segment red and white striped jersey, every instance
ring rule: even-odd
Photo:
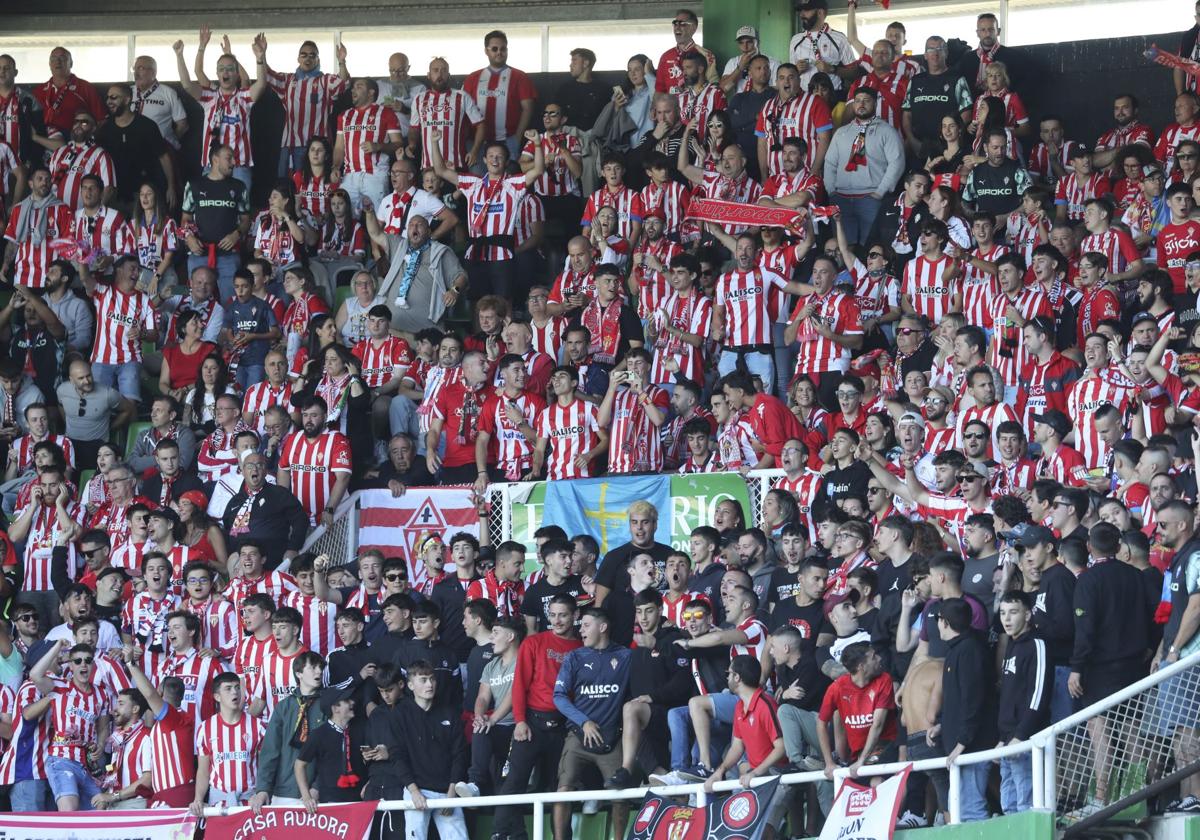
[[[374,593],[376,598],[375,607],[371,606],[371,595],[364,585],[360,584],[356,589],[347,596],[344,602],[344,608],[356,608],[360,610],[369,622],[381,614],[379,592]]]
[[[658,430],[651,423],[640,401],[644,398],[665,413],[669,406],[669,396],[665,390],[651,383],[639,394],[628,388],[620,388],[613,396],[611,434],[609,446],[609,473],[613,475],[638,472],[660,472],[663,465],[663,453],[659,441]]]
[[[1167,174],[1171,174],[1175,167],[1175,154],[1178,144],[1185,140],[1200,140],[1200,121],[1195,121],[1190,125],[1186,126],[1173,122],[1166,126],[1160,135],[1157,143],[1154,148],[1154,154],[1157,159],[1164,164]]]
[[[1048,454],[1044,452],[1037,462],[1035,470],[1038,478],[1047,478],[1052,479],[1065,486],[1074,487],[1086,487],[1088,469],[1081,454],[1076,449],[1061,443],[1053,454]]]
[[[768,175],[774,175],[783,171],[783,141],[792,137],[801,137],[807,144],[806,167],[813,168],[817,149],[817,135],[824,131],[833,131],[832,118],[829,107],[823,98],[807,93],[802,93],[785,102],[777,97],[770,100],[764,105],[756,120],[755,132],[757,136],[767,140],[768,154]]]
[[[39,503],[33,515],[33,519],[25,545],[23,590],[31,592],[53,591],[51,572],[51,557],[58,526],[56,508]],[[67,567],[69,575],[74,580],[78,568],[79,558],[74,543],[69,543]],[[72,501],[67,506],[69,517],[82,528],[85,512],[80,505]],[[25,507],[18,509],[18,517],[22,516]]]
[[[936,455],[955,446],[956,429],[952,427],[938,429],[927,425],[923,449],[928,453]]]
[[[639,194],[623,184],[614,192],[606,183],[590,195],[581,218],[581,228],[589,229],[596,213],[603,207],[611,207],[617,214],[618,226],[617,231],[619,235],[628,240],[632,238],[633,227],[635,223],[641,223]]]
[[[382,152],[365,152],[360,145],[368,142],[378,144],[389,142],[398,142],[402,139],[400,125],[395,111],[383,105],[374,103],[369,105],[353,107],[339,115],[337,122],[337,130],[343,142],[345,155],[344,170],[346,174],[355,172],[372,173],[386,171],[387,155]]]
[[[73,210],[78,210],[82,205],[80,194],[83,175],[98,175],[105,187],[116,186],[116,176],[113,160],[103,148],[93,142],[79,144],[71,141],[55,151],[50,158],[49,167],[56,195]]]
[[[12,721],[12,732],[9,744],[0,757],[0,785],[10,785],[23,780],[47,779],[45,763],[50,735],[50,715],[44,715],[32,721],[25,720],[22,715],[23,710],[39,700],[42,695],[34,683],[26,679],[17,689],[11,711]]]
[[[96,310],[96,329],[91,361],[108,364],[119,364],[142,361],[142,352],[140,332],[155,330],[154,310],[149,295],[136,289],[125,292],[112,285],[97,283],[92,295]],[[139,334],[133,334],[133,327],[139,328]]]
[[[147,546],[147,542],[137,542],[127,539],[113,547],[110,557],[110,565],[115,568],[120,568],[134,576],[140,576],[141,570],[142,558]]]
[[[1155,144],[1153,132],[1146,124],[1134,120],[1123,126],[1117,126],[1101,135],[1097,140],[1094,147],[1095,151],[1100,151],[1119,148],[1134,143],[1141,143],[1149,147],[1153,148]],[[1188,77],[1194,81],[1192,77]]]
[[[1081,242],[1079,253],[1084,254],[1094,251],[1106,255],[1109,260],[1108,273],[1120,273],[1125,271],[1131,263],[1142,257],[1131,236],[1125,231],[1110,227],[1105,232],[1087,235]]]
[[[677,597],[672,597],[669,592],[664,592],[662,599],[662,617],[664,621],[680,628],[685,627],[682,615],[687,604],[692,600],[705,598],[700,592],[686,591]]]
[[[1136,389],[1118,384],[1106,377],[1106,371],[1100,371],[1098,375],[1082,378],[1072,386],[1067,398],[1067,415],[1073,419],[1075,448],[1083,458],[1088,470],[1097,469],[1105,466],[1109,448],[1101,438],[1095,426],[1095,413],[1102,405],[1112,404],[1123,413],[1128,410],[1130,401]]]
[[[373,389],[384,386],[395,377],[403,375],[413,361],[414,355],[408,342],[401,338],[389,335],[378,346],[375,339],[368,339],[358,342],[351,351],[361,361],[361,376],[368,387]]]
[[[161,230],[156,231],[154,225],[142,223],[135,232],[136,242],[136,251],[138,255],[140,265],[145,268],[156,269],[164,257],[175,252],[178,246],[178,228],[174,220],[167,218],[163,224]]]
[[[169,705],[164,706],[151,731],[152,767],[151,785],[154,791],[159,792],[183,785],[193,783],[195,779],[196,727],[193,716],[185,714]]]
[[[899,280],[885,271],[878,276],[873,277],[861,261],[855,258],[854,264],[848,268],[854,283],[854,297],[859,309],[860,320],[879,319],[885,315],[894,307],[899,306]]]
[[[498,391],[484,401],[478,421],[478,430],[490,434],[488,461],[502,471],[508,481],[519,481],[532,465],[533,445],[509,420],[505,406],[511,403],[518,408],[525,422],[532,426],[545,408],[545,400],[535,393],[522,392],[515,400],[510,400],[503,391]]]
[[[201,625],[201,648],[215,650],[220,660],[226,664],[234,661],[241,636],[240,624],[234,603],[228,600],[216,600],[210,597],[207,601],[196,603],[189,598],[185,598],[181,608],[197,616]]]
[[[14,149],[18,149],[21,143],[20,124],[20,108],[23,92],[15,87],[7,97],[0,96],[0,141]]]
[[[234,723],[227,723],[218,712],[206,720],[197,733],[196,753],[211,758],[210,789],[226,793],[244,793],[248,796],[253,790],[257,776],[258,752],[265,734],[265,728],[261,720],[239,711],[239,719]]]
[[[468,586],[466,592],[466,600],[485,599],[496,605],[499,618],[516,618],[520,616],[526,586],[524,581],[500,582],[492,571],[484,576],[473,580]]]
[[[631,212],[635,218],[644,219],[650,211],[661,209],[665,217],[664,226],[664,236],[678,234],[687,212],[691,195],[682,184],[672,179],[662,184],[652,182],[636,194],[636,199]]]
[[[824,296],[813,293],[798,300],[792,315],[793,320],[804,307],[811,304],[815,309],[809,319],[817,319],[837,335],[862,335],[859,305],[855,296],[832,290]],[[800,342],[796,371],[797,375],[822,373],[830,371],[847,372],[851,355],[850,350],[815,332],[806,320],[801,326],[802,332],[797,336]],[[808,330],[803,329],[808,324]]]
[[[473,98],[460,89],[440,91],[428,89],[414,97],[412,108],[412,130],[420,130],[422,153],[422,168],[433,165],[429,150],[433,143],[432,130],[441,129],[440,150],[446,167],[457,170],[465,168],[467,147],[466,142],[467,125],[478,125],[484,119]]]
[[[416,386],[422,389],[422,401],[418,409],[418,419],[420,430],[423,434],[429,430],[436,402],[442,388],[460,380],[462,375],[461,367],[445,368],[438,364],[423,369],[419,359],[407,372],[405,379],[413,381]]]
[[[262,576],[254,580],[239,576],[231,581],[224,594],[227,600],[233,601],[236,615],[241,615],[242,603],[248,595],[260,593],[268,595],[277,606],[284,606],[284,599],[287,593],[299,590],[294,578],[289,574],[276,570],[264,571]]]
[[[695,382],[701,382],[704,378],[704,347],[696,347],[667,332],[665,327],[669,326],[689,334],[707,338],[710,332],[712,315],[712,301],[693,288],[685,295],[673,289],[651,314],[657,332],[649,381],[658,384],[674,382],[673,374],[665,366],[666,359],[675,359],[679,364],[679,374]]]
[[[637,315],[644,321],[649,317],[671,290],[667,280],[670,262],[682,252],[682,247],[663,236],[653,242],[644,239],[640,247],[642,253],[657,260],[662,267],[662,271],[656,270],[635,257],[631,278],[632,282],[637,284]]]
[[[1032,252],[1036,246],[1048,241],[1050,228],[1048,219],[1037,220],[1017,209],[1008,215],[1006,225],[1005,240],[1012,249],[1020,253],[1028,265],[1032,260]]]
[[[463,92],[474,98],[477,107],[484,117],[486,140],[503,140],[516,135],[521,112],[521,103],[525,100],[536,100],[537,94],[532,81],[522,70],[506,66],[496,70],[489,65],[468,75],[463,81]]]
[[[1055,202],[1059,205],[1066,205],[1068,221],[1075,222],[1082,220],[1085,201],[1111,192],[1111,186],[1108,177],[1102,172],[1093,172],[1082,179],[1073,171],[1069,171],[1065,177],[1058,179]]]
[[[585,273],[581,274],[569,269],[558,275],[548,296],[548,301],[554,303],[564,303],[569,298],[580,293],[589,298],[596,298],[596,284],[593,265]]]
[[[238,457],[234,447],[234,435],[218,430],[209,435],[202,440],[196,454],[196,467],[199,478],[206,482],[215,482],[236,474],[238,469]]]
[[[297,651],[290,655],[284,655],[276,648],[268,651],[264,659],[255,697],[263,699],[266,704],[262,714],[263,721],[269,719],[279,701],[291,693],[296,684],[293,664],[297,657],[307,650],[302,644]]]
[[[343,257],[364,257],[366,253],[366,230],[360,222],[353,222],[348,228],[338,224],[327,224],[322,226],[320,230],[320,241],[318,251],[334,254]]]
[[[690,457],[686,437],[683,432],[684,425],[691,420],[699,418],[706,421],[709,428],[710,436],[715,435],[717,428],[716,420],[708,410],[698,405],[688,418],[677,413],[661,427],[659,436],[664,455],[664,470],[673,470]],[[717,467],[707,469],[698,469],[692,471],[714,471]]]
[[[257,689],[257,684],[262,672],[262,667],[268,653],[278,646],[272,634],[261,640],[252,635],[248,635],[239,642],[232,670],[241,678],[244,692],[247,697],[252,697]]]
[[[1032,416],[1053,409],[1067,412],[1067,397],[1070,387],[1078,380],[1080,372],[1078,366],[1055,350],[1044,364],[1035,357],[1030,357],[1020,375],[1021,385],[1016,404],[1016,409],[1025,428],[1027,436],[1032,437],[1034,427]]]
[[[1016,462],[1009,464],[1002,461],[991,468],[991,476],[989,484],[992,496],[1011,495],[1031,489],[1037,477],[1035,462],[1027,458],[1023,458]]]
[[[964,261],[964,270],[962,283],[963,313],[969,325],[990,329],[992,325],[990,306],[991,300],[1000,294],[1000,287],[995,275],[983,271]],[[973,257],[989,262],[995,262],[1010,250],[1005,246],[991,243],[985,248],[977,246],[970,251]]]
[[[1050,159],[1048,148],[1044,142],[1039,142],[1032,150],[1029,157],[1028,168],[1029,173],[1053,184],[1057,179],[1051,168]],[[1073,141],[1067,140],[1061,143],[1056,156],[1064,171],[1069,173],[1072,169],[1071,162],[1075,150],[1080,145]]]
[[[578,159],[582,159],[582,144],[577,136],[563,132],[553,134],[542,132],[538,141],[542,149],[545,163],[545,172],[531,187],[537,194],[548,197],[570,195],[581,195],[579,180],[569,171],[566,162],[559,156],[559,149],[565,150],[568,155]],[[535,156],[535,148],[532,141],[525,141],[521,156],[532,161]]]
[[[17,249],[10,281],[15,285],[23,285],[33,289],[41,289],[45,284],[45,275],[50,263],[56,256],[50,250],[50,243],[57,239],[70,237],[73,233],[74,223],[74,210],[66,204],[57,204],[37,210],[31,208],[30,199],[26,199],[15,206],[9,216],[4,235],[5,239],[16,244]],[[34,244],[32,233],[42,227],[42,216],[45,216],[45,234],[39,244]],[[24,228],[24,238],[18,239],[19,233]],[[27,225],[23,217],[27,213],[30,217]]]
[[[530,320],[530,326],[532,333],[532,347],[536,352],[544,354],[557,361],[564,341],[567,324],[567,319],[562,316],[551,316],[541,326]]]
[[[267,409],[274,405],[280,405],[290,410],[290,403],[292,391],[290,382],[285,382],[281,387],[275,388],[269,381],[265,380],[249,387],[244,394],[242,407],[243,417],[249,416],[252,428],[260,434],[264,432],[264,416]]]
[[[284,130],[281,142],[281,147],[304,147],[314,136],[329,137],[328,120],[335,99],[348,87],[348,80],[334,74],[323,74],[302,79],[293,73],[270,72],[267,76],[267,82],[283,103],[285,118]]]
[[[972,116],[974,121],[982,126],[981,111],[985,98],[994,97],[999,99],[1004,103],[1005,117],[1005,127],[1014,129],[1028,122],[1029,118],[1024,105],[1019,95],[1006,89],[999,92],[986,91],[977,98]]]
[[[315,223],[323,219],[329,207],[329,197],[334,187],[327,176],[310,176],[306,180],[302,171],[297,170],[291,175],[295,190],[295,206],[298,215]]]
[[[950,256],[943,256],[934,261],[923,256],[919,256],[906,264],[900,291],[909,298],[916,312],[926,317],[931,324],[937,324],[943,316],[956,309],[956,297],[961,308],[960,285],[957,277],[946,275],[955,263]]]
[[[209,150],[217,143],[228,145],[233,151],[235,167],[253,167],[250,114],[253,103],[248,89],[240,89],[228,94],[221,92],[215,85],[201,91],[200,104],[204,112],[202,140],[200,144],[201,168],[208,165]]]
[[[717,279],[715,305],[724,309],[725,334],[724,343],[727,347],[744,347],[772,344],[772,318],[770,307],[770,299],[772,288],[786,293],[787,281],[777,273],[759,268],[746,272],[735,270],[724,273]]]
[[[821,492],[825,477],[821,473],[811,469],[806,469],[794,479],[790,479],[785,476],[775,485],[775,489],[783,489],[790,493],[796,498],[802,519],[808,530],[810,542],[815,542],[817,538],[817,532],[816,525],[811,515],[814,505],[822,496]]]
[[[537,227],[546,221],[545,209],[541,200],[535,193],[527,191],[518,206],[518,218],[514,233],[515,242],[518,247],[534,237]]]
[[[0,138],[0,210],[6,207],[6,200],[9,194],[9,176],[13,174],[20,165],[12,148]]]
[[[77,242],[84,243],[94,254],[112,256],[137,253],[137,241],[130,226],[122,214],[112,208],[101,206],[91,216],[82,207],[75,212],[74,237]]]
[[[576,458],[594,448],[599,441],[596,405],[574,397],[567,407],[555,402],[544,408],[536,420],[535,427],[539,439],[544,438],[549,441],[546,456],[546,479],[552,481],[575,478],[583,478],[592,476],[591,462],[578,466],[575,462]]]
[[[495,180],[490,178],[464,174],[459,176],[459,188],[466,200],[468,235],[472,240],[487,237],[513,237],[518,212],[518,207],[527,190],[525,175],[517,175]],[[480,244],[471,242],[466,255],[467,259],[482,259],[492,261],[513,259],[513,250],[506,245],[492,244]]]
[[[705,196],[711,199],[730,201],[748,205],[755,204],[762,195],[762,187],[744,172],[739,178],[730,178],[715,172],[704,173],[702,188]],[[730,223],[722,226],[723,230],[731,236],[739,234],[747,229],[747,225]]]
[[[36,443],[42,442],[33,439],[32,435],[24,434],[11,443],[12,453],[9,457],[14,457],[17,462],[18,472],[24,472],[33,462],[33,449]],[[67,463],[71,468],[75,467],[73,443],[66,435],[49,434],[43,439],[54,443],[62,449]]]
[[[1022,371],[1029,359],[1025,349],[1024,334],[1022,327],[1008,321],[1006,314],[1010,305],[1016,309],[1025,323],[1038,316],[1054,317],[1049,302],[1040,286],[1024,287],[1013,300],[1003,293],[992,298],[989,309],[990,320],[995,327],[989,347],[988,363],[1001,373],[1005,387],[1014,387],[1018,385]]]
[[[279,468],[289,471],[289,490],[295,495],[309,515],[311,524],[315,524],[325,508],[332,493],[338,474],[350,475],[351,469],[351,454],[349,441],[340,432],[330,431],[323,432],[314,440],[309,440],[303,431],[296,431],[285,438],[280,449]]]
[[[147,590],[133,594],[132,598],[124,603],[122,610],[122,632],[140,643],[143,647],[165,649],[168,645],[166,638],[166,615],[180,608],[180,597],[170,591],[166,592],[161,599],[156,599]]]
[[[759,253],[759,267],[777,274],[789,281],[795,278],[800,259],[797,255],[802,246],[786,244],[772,250],[762,249]],[[787,305],[789,298],[786,290],[773,286],[768,292],[769,310],[773,322],[785,323],[790,310]]]
[[[812,173],[807,167],[802,167],[799,171],[789,173],[781,170],[768,177],[763,185],[763,196],[776,199],[805,192],[809,194],[810,198],[807,204],[815,204],[824,201],[825,192],[823,184],[820,178]]]
[[[958,450],[963,450],[963,432],[967,423],[978,420],[984,423],[991,431],[991,445],[993,453],[999,451],[997,430],[1000,424],[1006,421],[1017,421],[1018,419],[1012,407],[1003,402],[998,402],[984,408],[976,404],[960,412],[955,428],[954,445]]]
[[[49,711],[50,725],[50,737],[47,751],[50,756],[74,761],[83,766],[87,765],[87,752],[97,741],[99,719],[112,713],[113,699],[106,689],[92,684],[87,691],[82,691],[72,682],[60,682],[55,686]]]
[[[441,199],[422,189],[411,187],[402,193],[393,192],[384,197],[374,212],[385,232],[391,235],[407,237],[407,223],[412,213],[423,216],[432,224],[433,220],[443,215],[445,206]]]
[[[214,657],[201,657],[197,649],[193,648],[186,652],[171,651],[161,666],[157,676],[156,686],[161,686],[162,679],[169,676],[175,676],[182,680],[184,687],[183,698],[180,709],[186,714],[192,714],[197,728],[201,727],[204,721],[216,711],[215,699],[211,689],[213,678],[227,670],[223,661]]]
[[[894,68],[881,77],[873,70],[860,78],[852,85],[847,98],[852,101],[857,91],[864,89],[874,90],[878,94],[876,110],[880,118],[898,131],[902,131],[902,113],[910,78],[903,69]]]
[[[303,619],[300,637],[300,645],[319,654],[324,658],[341,643],[337,636],[335,624],[337,612],[337,605],[303,593],[297,590],[288,592],[283,596],[283,605],[294,608],[299,611]]]
[[[726,109],[727,103],[723,91],[715,84],[705,83],[699,91],[687,86],[681,88],[677,95],[681,124],[693,126],[698,139],[703,142],[706,136],[708,118],[714,111]]]
[[[755,436],[743,412],[738,418],[720,426],[717,433],[717,446],[721,462],[728,471],[736,471],[744,466],[753,467],[759,460],[751,442]]]
[[[296,262],[302,243],[298,243],[292,234],[287,224],[278,219],[268,210],[263,210],[257,215],[252,224],[253,238],[252,248],[278,269]]]
[[[749,655],[759,661],[768,639],[767,627],[753,615],[737,625],[736,629],[742,631],[747,637],[747,642],[743,644],[735,644],[730,646],[730,658],[741,655]]]
[[[120,691],[134,687],[132,680],[125,663],[108,652],[96,654],[94,664],[93,684],[105,688],[114,699]]]

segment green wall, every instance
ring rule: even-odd
[[[721,70],[726,61],[737,52],[735,37],[737,29],[744,25],[752,25],[758,28],[760,39],[760,50],[778,61],[788,61],[788,46],[793,33],[793,13],[791,0],[706,0],[703,4],[703,45],[717,54]]]

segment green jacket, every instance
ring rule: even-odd
[[[273,797],[300,798],[293,769],[300,752],[291,742],[299,712],[299,703],[294,693],[282,699],[275,708],[269,721],[258,756],[258,770],[255,792],[267,792]],[[325,722],[326,717],[322,711],[319,700],[312,702],[307,711],[309,732],[312,733]],[[315,767],[309,766],[308,777],[311,785],[315,774]]]

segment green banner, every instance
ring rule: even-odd
[[[670,523],[672,548],[688,552],[690,532],[697,527],[712,523],[716,505],[726,499],[732,499],[740,504],[748,520],[752,512],[746,482],[739,474],[711,474],[677,475],[671,477],[671,499]],[[538,482],[524,503],[514,502],[511,507],[512,539],[527,546],[530,552],[527,568],[531,571],[538,567],[533,532],[544,524],[554,524],[543,522],[545,482]]]

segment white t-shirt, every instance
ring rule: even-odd
[[[131,104],[131,109],[149,118],[157,124],[165,140],[175,149],[180,148],[180,143],[174,132],[174,123],[186,119],[186,112],[177,92],[170,86],[156,81],[150,88],[143,92],[134,87],[134,98]]]
[[[393,86],[390,79],[382,79],[378,81],[378,96],[376,101],[380,104],[393,108],[399,121],[402,133],[407,137],[411,122],[411,110],[414,98],[428,88],[425,84],[410,77],[407,83],[407,92],[397,98],[393,90]],[[394,104],[397,99],[406,107],[407,112],[395,109]]]

